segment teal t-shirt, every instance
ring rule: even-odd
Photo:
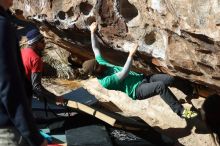
[[[104,72],[102,77],[98,77],[98,80],[101,85],[105,88],[111,90],[118,90],[124,92],[130,97],[133,99],[136,99],[135,92],[135,90],[138,85],[143,79],[143,74],[139,74],[135,72],[131,71],[130,71],[128,75],[124,80],[120,81],[116,74],[117,73],[122,70],[122,67],[111,64],[105,60],[102,56],[97,56],[96,59],[99,64],[107,66],[107,70]]]

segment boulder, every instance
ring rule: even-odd
[[[68,51],[79,65],[86,60],[94,57],[91,47],[90,37],[90,33],[87,26],[95,19],[98,23],[98,29],[97,33],[101,45],[103,56],[113,63],[123,65],[126,59],[128,50],[136,43],[140,46],[134,58],[133,69],[140,72],[147,74],[151,73],[162,72],[181,77],[189,80],[195,83],[200,84],[216,92],[220,92],[220,4],[218,0],[202,0],[198,1],[190,0],[122,0],[61,0],[41,0],[37,1],[31,0],[16,0],[12,10],[17,17],[24,21],[33,23],[41,29],[48,42],[56,45]]]

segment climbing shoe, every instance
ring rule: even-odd
[[[198,116],[197,112],[189,110],[190,109],[184,109],[182,113],[182,117],[186,119],[189,119],[194,118]]]

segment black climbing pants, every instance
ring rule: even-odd
[[[192,94],[193,90],[193,88],[188,81],[177,77],[173,77],[169,75],[165,74],[156,74],[152,75],[146,76],[138,86],[136,89],[136,99],[141,100],[146,99],[148,98],[159,94],[164,101],[169,105],[172,110],[180,116],[182,116],[181,115],[183,111],[183,107],[178,101],[176,97],[171,91],[168,87],[175,87],[180,90],[185,94],[188,95]]]

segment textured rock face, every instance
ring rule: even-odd
[[[103,48],[102,50],[105,57],[115,63],[119,64],[123,64],[126,58],[128,50],[137,42],[140,46],[137,55],[135,58],[134,67],[140,71],[145,73],[149,73],[149,69],[155,71],[160,71],[176,75],[207,86],[216,90],[220,90],[220,1],[218,0],[126,0],[40,0],[36,1],[32,0],[15,0],[13,10],[20,18],[32,20],[39,26],[42,26],[45,36],[53,43],[69,51],[71,55],[76,57],[78,62],[80,62],[93,57],[90,41],[90,36],[87,25],[95,18],[99,25],[98,35]],[[151,64],[150,67],[146,64]]]

